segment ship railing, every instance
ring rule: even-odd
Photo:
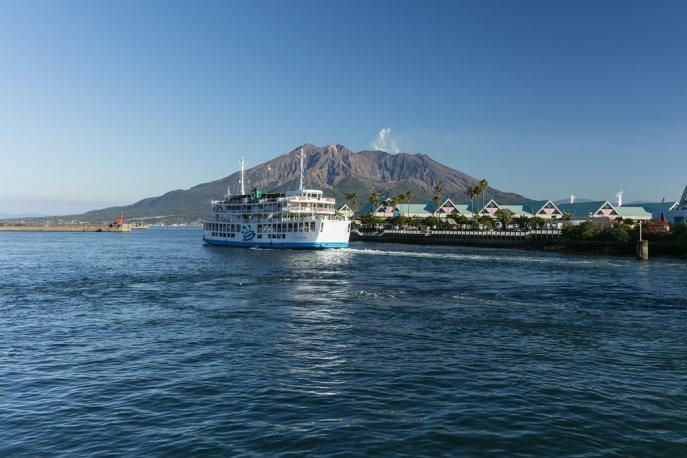
[[[319,202],[330,203],[334,204],[336,199],[332,198],[328,198],[324,197],[319,198],[302,196],[292,196],[287,200],[291,201],[306,202]]]
[[[477,229],[465,230],[442,230],[420,229],[385,229],[384,232],[390,234],[409,234],[442,235],[461,235],[478,236],[501,237],[527,237],[533,235],[540,235],[561,236],[561,230],[511,230],[507,231],[501,230],[481,230]]]
[[[292,208],[288,209],[289,214],[290,213],[303,213],[324,214],[335,214],[335,210],[331,209],[320,209],[307,207],[305,208]]]

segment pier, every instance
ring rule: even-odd
[[[365,232],[357,230],[352,230],[350,241],[428,245],[463,246],[490,248],[510,248],[517,249],[610,255],[626,255],[635,253],[635,245],[631,243],[589,240],[569,240],[562,236],[560,230],[532,230],[520,231],[476,230],[457,230],[453,231],[431,230],[381,230],[373,232]],[[678,254],[673,250],[667,249],[665,254]]]
[[[4,223],[0,223],[0,232],[132,232],[132,224],[124,222],[124,213],[120,212],[119,217],[111,223],[103,224],[92,224],[58,223],[54,224],[48,223],[16,223],[10,222]]]
[[[351,241],[356,241],[390,243],[401,243],[435,245],[477,246],[482,247],[544,249],[556,245],[560,238],[560,230],[497,231],[477,230],[384,230],[373,232],[365,232],[354,230],[351,234]]]
[[[110,224],[42,224],[12,224],[0,225],[0,232],[131,232],[133,226],[129,223],[125,223],[120,225]]]

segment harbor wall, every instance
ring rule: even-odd
[[[635,250],[634,244],[600,241],[580,241],[563,239],[558,231],[540,231],[536,233],[489,231],[475,231],[474,235],[467,231],[457,231],[453,233],[449,231],[430,232],[408,231],[383,231],[375,233],[368,233],[352,231],[351,236],[351,241],[375,242],[380,243],[400,243],[426,245],[467,246],[493,248],[507,248],[578,253],[585,253],[619,255],[633,255]]]
[[[132,229],[131,224],[126,223],[122,225],[110,225],[104,224],[100,225],[86,224],[60,225],[30,225],[26,224],[16,225],[0,225],[0,232],[130,232]]]

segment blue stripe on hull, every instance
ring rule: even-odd
[[[291,242],[278,243],[230,241],[220,240],[204,239],[205,243],[215,246],[226,246],[250,248],[254,247],[272,249],[315,249],[338,248],[346,248],[349,246],[348,242],[305,242],[301,243]]]

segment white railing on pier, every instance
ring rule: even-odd
[[[526,237],[534,235],[547,236],[560,236],[561,230],[534,230],[512,231],[490,230],[421,230],[399,229],[388,229],[375,232],[376,235],[391,234],[416,235],[422,235],[426,236],[433,235],[453,235],[496,237]]]

